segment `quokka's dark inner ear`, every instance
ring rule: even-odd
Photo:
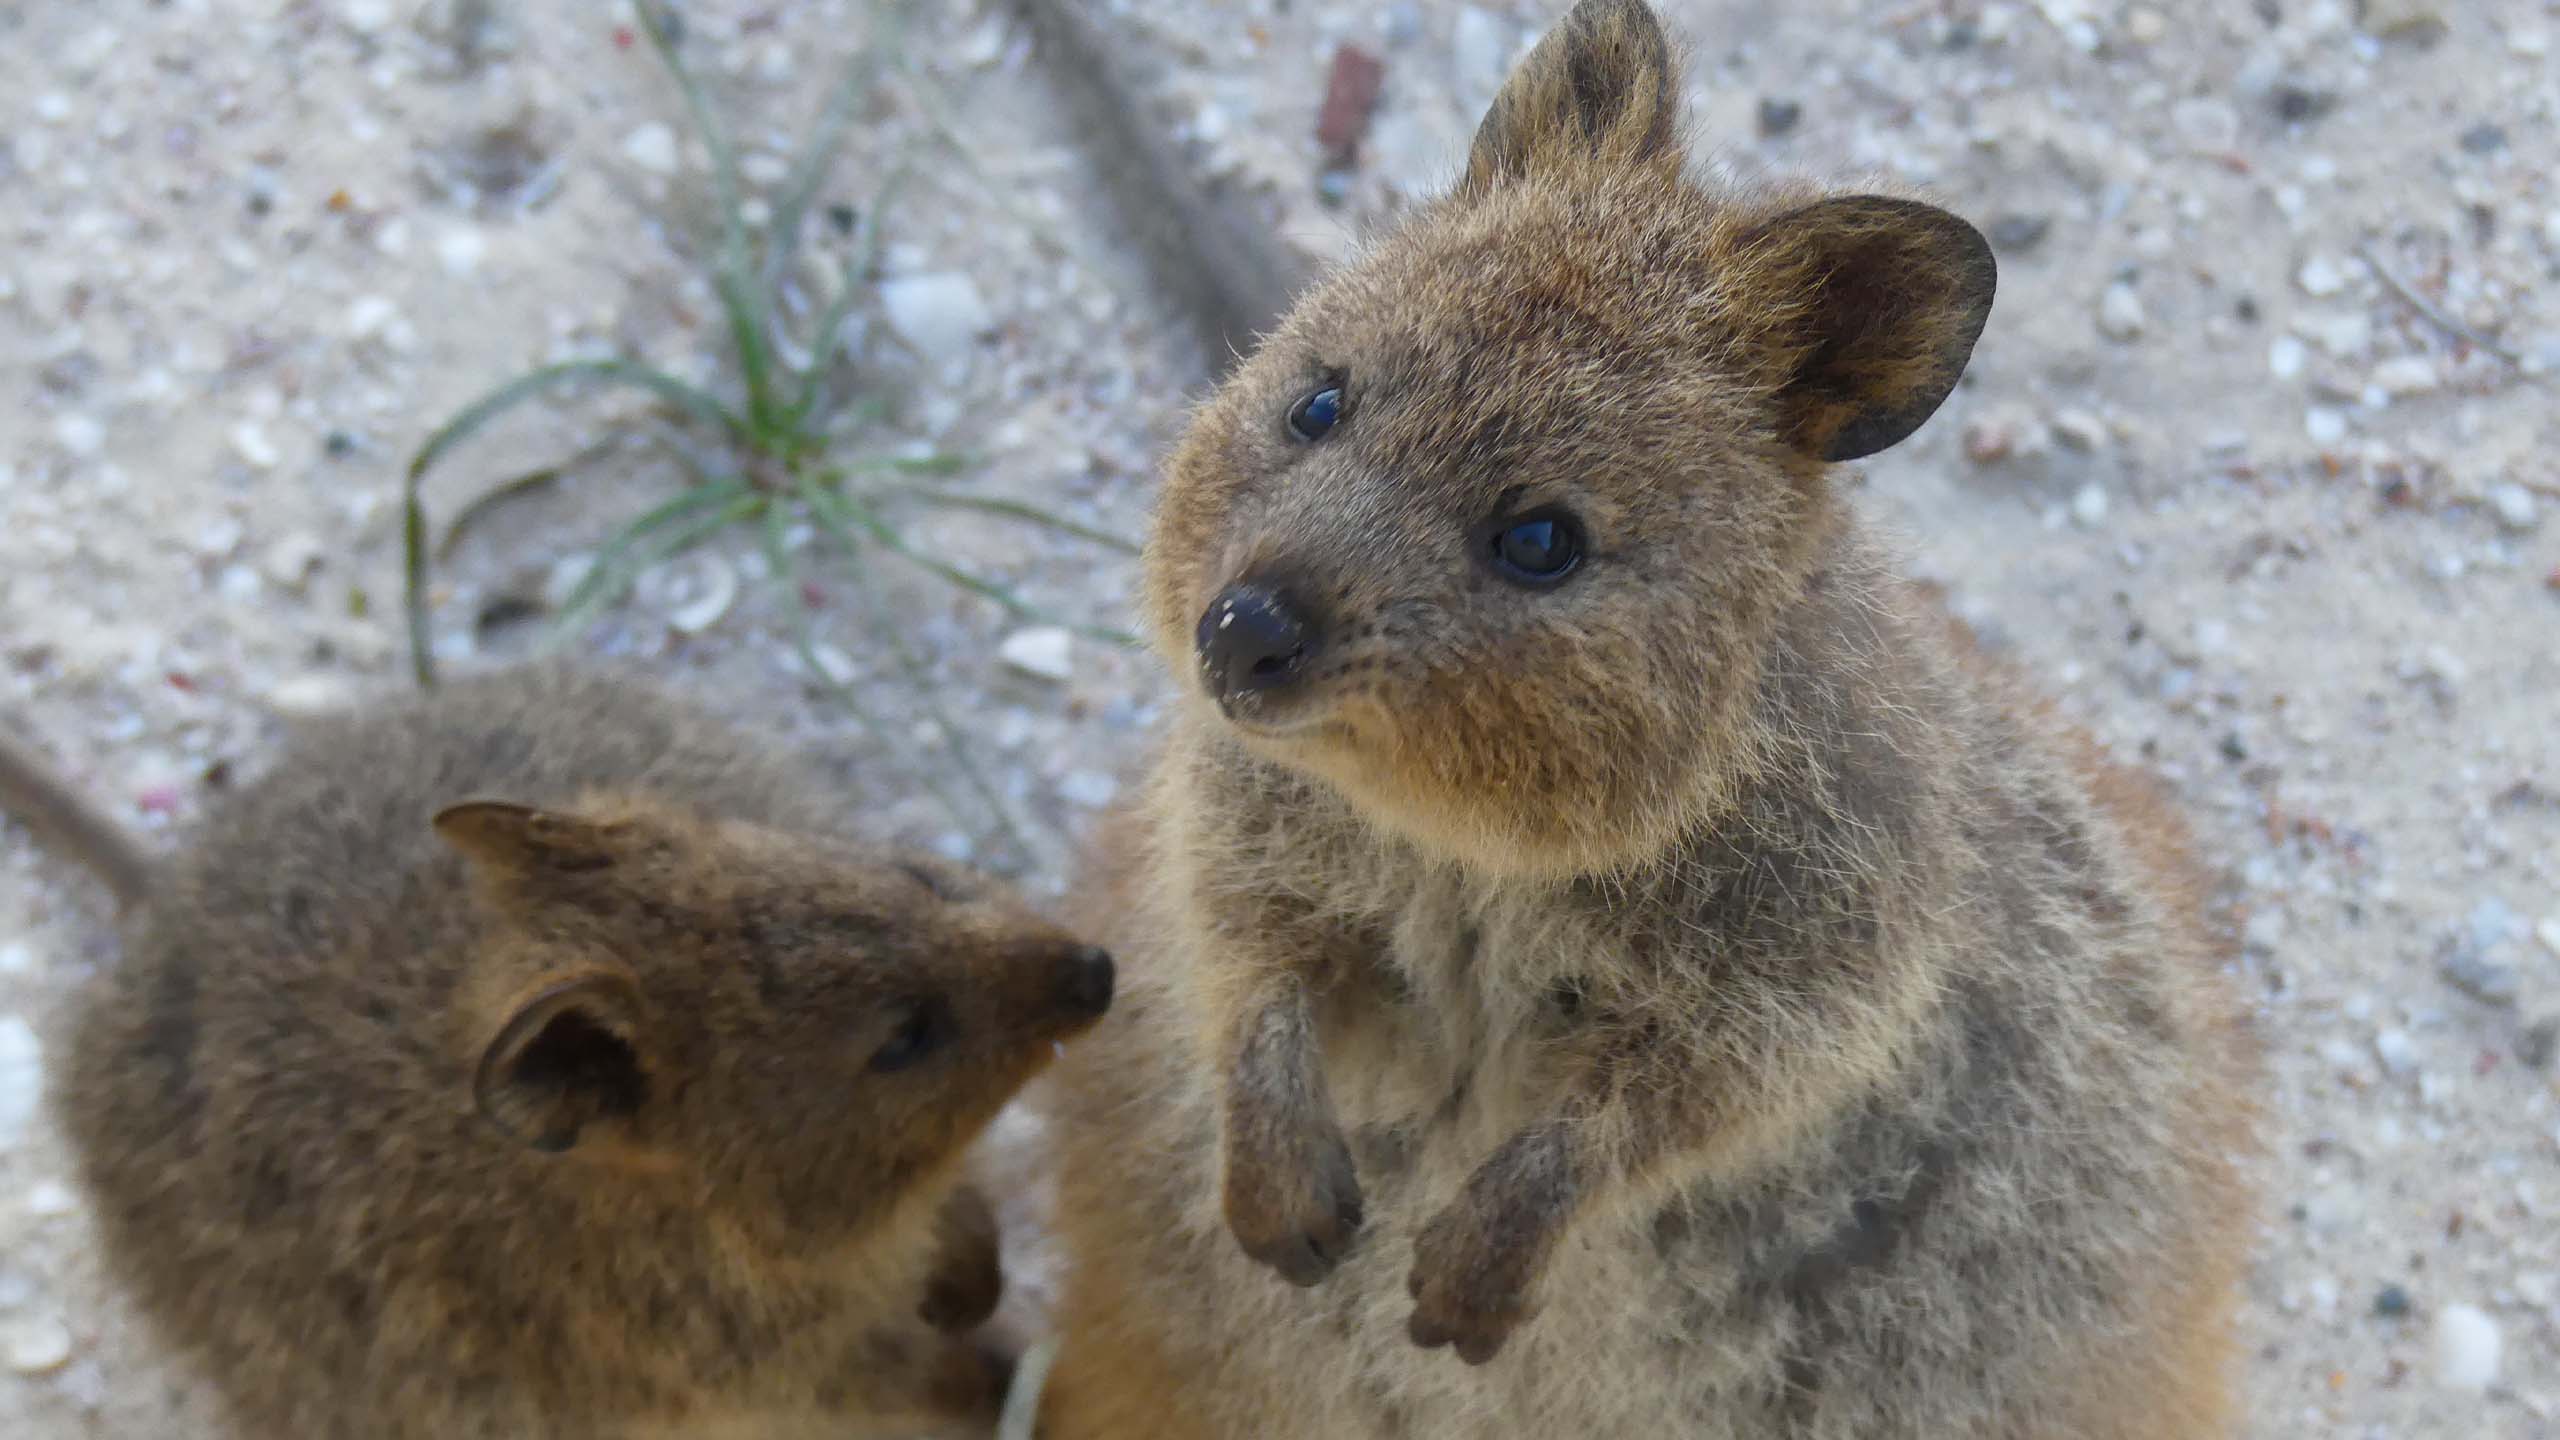
[[[608,869],[616,862],[623,827],[515,803],[476,799],[449,806],[434,815],[432,824],[438,836],[480,867],[504,874],[575,873]]]
[[[1480,195],[1507,181],[1533,174],[1647,165],[1678,166],[1678,67],[1673,49],[1653,9],[1642,0],[1583,0],[1516,66],[1479,124],[1459,193]]]
[[[649,1078],[643,1051],[643,1019],[637,986],[626,974],[594,971],[549,979],[517,999],[483,1049],[474,1074],[474,1102],[483,1116],[517,1142],[546,1153],[565,1152],[602,1129],[631,1119],[649,1098]]]
[[[1781,388],[1783,433],[1796,448],[1830,462],[1852,460],[1881,451],[1909,436],[1938,409],[1960,379],[1991,308],[1997,272],[1990,246],[1973,225],[1921,202],[1878,196],[1849,196],[1818,202],[1761,225],[1738,252],[1754,274],[1750,289],[1794,317],[1774,338],[1792,354],[1791,376]]]

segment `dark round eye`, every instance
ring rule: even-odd
[[[1339,384],[1329,384],[1300,399],[1289,414],[1288,422],[1291,432],[1300,440],[1313,441],[1321,438],[1335,426],[1340,417],[1343,393]]]
[[[909,1004],[899,1023],[868,1063],[873,1072],[891,1073],[909,1068],[927,1057],[947,1043],[956,1029],[947,1005],[936,999]]]
[[[1583,540],[1579,525],[1570,514],[1559,510],[1541,510],[1506,521],[1493,531],[1490,554],[1495,567],[1506,578],[1525,585],[1540,586],[1555,584],[1576,568],[1582,556]]]

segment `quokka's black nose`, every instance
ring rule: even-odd
[[[1219,698],[1284,689],[1304,677],[1314,646],[1313,627],[1283,593],[1261,586],[1247,584],[1229,587],[1212,601],[1198,623],[1195,641],[1205,683],[1211,694]]]
[[[1075,1014],[1098,1017],[1109,1009],[1115,988],[1115,964],[1108,952],[1098,947],[1084,946],[1073,951],[1067,956],[1061,994],[1063,1003]]]

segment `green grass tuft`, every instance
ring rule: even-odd
[[[1126,540],[1025,501],[956,492],[931,482],[973,467],[969,457],[853,454],[878,402],[870,396],[835,404],[845,358],[838,337],[873,279],[882,219],[906,177],[903,167],[886,177],[863,210],[837,289],[802,347],[780,331],[784,276],[862,100],[895,57],[894,39],[851,62],[777,194],[762,252],[750,239],[733,142],[681,52],[679,30],[660,0],[634,0],[638,26],[672,78],[711,161],[719,229],[709,274],[725,320],[729,383],[705,389],[633,359],[581,359],[539,367],[496,386],[431,433],[408,464],[402,491],[405,609],[414,675],[423,687],[438,681],[430,624],[431,570],[488,511],[636,439],[666,449],[690,478],[686,489],[624,523],[601,543],[591,566],[560,606],[545,645],[554,647],[580,631],[654,566],[731,529],[751,526],[762,538],[772,579],[785,587],[808,674],[889,744],[904,741],[819,662],[812,621],[798,594],[807,566],[783,538],[803,525],[832,561],[859,579],[868,556],[886,556],[995,604],[1012,617],[1055,624],[1111,645],[1135,646],[1136,638],[1116,628],[1054,617],[1003,584],[931,553],[908,537],[894,517],[910,509],[961,509],[1051,530],[1120,554],[1136,553]],[[521,406],[578,389],[633,389],[656,400],[665,426],[602,440],[569,459],[498,482],[459,509],[440,542],[433,540],[420,489],[427,472],[494,421]],[[967,781],[972,799],[1017,846],[1021,839],[998,796],[970,760],[965,736],[935,694],[929,670],[898,624],[875,618],[868,635],[895,658]],[[937,99],[919,89],[932,131],[948,145],[959,144]],[[956,815],[965,813],[957,795],[937,787]]]

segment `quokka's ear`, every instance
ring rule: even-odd
[[[485,1042],[474,1072],[474,1103],[484,1118],[517,1142],[546,1153],[562,1152],[624,1128],[648,1101],[650,1092],[643,1008],[637,984],[628,974],[604,968],[547,976],[506,1004],[495,1033]]]
[[[431,821],[437,835],[486,873],[521,880],[544,874],[575,874],[611,868],[629,844],[629,827],[504,801],[476,800],[453,804],[438,812]]]
[[[1781,387],[1782,432],[1796,449],[1827,461],[1849,461],[1883,450],[1912,434],[1938,409],[1960,379],[1992,306],[1997,270],[1989,245],[1972,224],[1921,202],[1880,196],[1849,196],[1823,200],[1768,221],[1745,238],[1735,255],[1750,276],[1748,290],[1786,317],[1771,338],[1790,355],[1789,376]]]
[[[1676,171],[1680,163],[1678,67],[1672,46],[1653,10],[1642,0],[1581,0],[1514,69],[1480,123],[1458,193],[1481,196],[1506,182],[1529,175],[1652,165]]]

